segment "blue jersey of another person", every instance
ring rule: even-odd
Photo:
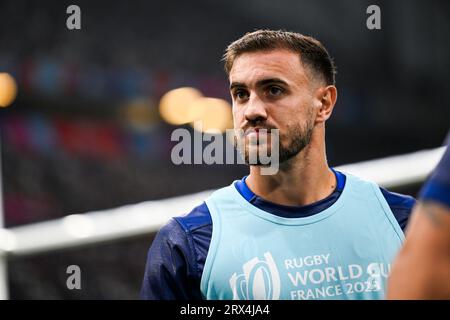
[[[199,300],[203,299],[201,288],[201,282],[206,260],[210,247],[213,228],[211,214],[206,204],[203,203],[184,216],[171,219],[157,234],[150,248],[141,293],[141,299],[160,299]],[[331,207],[340,198],[346,183],[346,175],[338,171],[333,170],[337,181],[337,185],[333,193],[324,199],[306,206],[287,206],[275,204],[255,195],[248,187],[245,181],[245,177],[233,185],[239,193],[248,203],[257,208],[275,216],[292,219],[311,217],[320,213]],[[404,231],[415,201],[413,197],[390,192],[383,188],[380,188],[381,193],[389,207],[399,227]]]
[[[450,132],[448,133],[445,145],[447,148],[442,158],[433,172],[431,176],[427,181],[422,188],[419,196],[421,201],[430,201],[437,202],[450,207]]]

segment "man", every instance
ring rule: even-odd
[[[450,299],[450,133],[446,141],[447,148],[445,153],[431,177],[421,190],[420,197],[420,202],[414,210],[404,246],[395,261],[389,281],[388,299]]]
[[[184,216],[173,219],[157,233],[149,252],[141,296],[146,299],[382,299],[389,265],[403,242],[403,231],[415,199],[389,192],[371,183],[329,168],[325,151],[325,123],[331,115],[337,96],[335,84],[335,67],[327,51],[319,41],[296,33],[281,31],[260,30],[245,35],[227,48],[224,59],[230,82],[235,131],[243,130],[246,134],[238,137],[245,147],[243,151],[246,160],[261,148],[272,148],[269,140],[258,140],[262,128],[271,131],[279,130],[279,171],[273,175],[262,175],[263,165],[251,164],[249,175],[227,187],[217,191],[202,204]]]

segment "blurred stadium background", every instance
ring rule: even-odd
[[[230,101],[226,77],[220,60],[226,45],[246,32],[259,28],[286,29],[314,36],[322,41],[335,59],[338,68],[337,83],[339,95],[335,111],[327,127],[327,147],[329,163],[336,166],[437,148],[442,144],[450,124],[450,100],[448,84],[450,65],[450,3],[445,1],[315,1],[285,0],[276,2],[251,0],[237,1],[179,0],[157,1],[49,1],[1,0],[0,8],[0,102],[13,98],[14,86],[6,73],[12,76],[17,85],[17,97],[9,107],[0,108],[0,129],[4,227],[11,231],[0,230],[0,260],[6,256],[7,291],[10,299],[138,299],[148,249],[157,228],[168,216],[181,214],[204,197],[204,192],[191,197],[168,199],[225,186],[247,173],[247,167],[240,165],[174,165],[170,159],[171,148],[177,143],[169,139],[174,128],[183,127],[193,131],[184,112],[188,98],[197,95],[221,99],[213,114],[203,113],[212,126],[229,127],[226,117],[217,117]],[[82,217],[93,216],[90,212],[119,208],[121,220],[114,219],[115,210],[97,218],[116,231],[116,237],[107,237],[107,230],[95,241],[78,246],[59,244],[47,245],[53,250],[31,249],[41,241],[54,239],[51,233],[71,223],[80,232],[73,236],[80,240],[97,236],[95,226]],[[426,174],[437,160],[439,153],[419,153],[393,162],[396,175],[404,168],[408,175],[420,170],[419,176],[396,182],[381,180],[393,190],[415,196]],[[181,87],[191,87],[199,91],[185,91],[180,104],[174,110],[164,109],[159,103],[165,94]],[[66,9],[71,3],[81,7],[82,30],[70,31],[66,28]],[[382,29],[371,31],[366,28],[366,8],[373,3],[381,7]],[[68,290],[66,268],[74,264],[80,266],[82,273],[82,290]],[[133,223],[121,234],[120,225],[129,210]],[[365,172],[379,174],[376,164],[370,163]],[[24,236],[11,245],[11,233]],[[59,233],[59,238],[67,240],[69,236]]]

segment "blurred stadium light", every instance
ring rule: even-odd
[[[7,280],[5,265],[5,259],[11,256],[20,256],[66,248],[75,247],[154,233],[173,216],[182,215],[200,203],[215,190],[208,190],[203,192],[177,197],[125,206],[109,210],[90,212],[83,214],[70,215],[60,219],[6,229],[0,229],[0,299],[7,299]],[[389,188],[423,182],[444,154],[445,146],[431,150],[424,150],[404,155],[390,157],[336,167],[338,170],[372,180],[382,186]]]
[[[193,116],[197,121],[191,123],[191,126],[198,131],[210,133],[222,133],[229,129],[233,129],[233,124],[232,107],[228,102],[222,99],[212,98],[200,98],[193,101],[190,108],[193,113],[198,113],[198,116]]]
[[[17,93],[17,85],[15,80],[10,74],[6,73],[0,73],[0,108],[4,107],[8,107],[15,100]]]
[[[179,125],[189,123],[196,130],[201,132],[218,133],[225,132],[226,129],[233,129],[233,124],[232,107],[226,100],[217,98],[208,97],[204,97],[202,93],[197,89],[190,87],[181,87],[183,88],[174,89],[164,94],[160,101],[159,108],[161,118],[171,125]]]
[[[160,114],[163,119],[169,124],[178,125],[188,123],[196,120],[193,116],[197,115],[192,112],[189,105],[194,101],[204,96],[202,94],[199,90],[189,87],[183,87],[177,89],[171,90],[163,95],[160,101],[159,108]]]

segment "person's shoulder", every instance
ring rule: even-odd
[[[191,211],[184,215],[174,217],[164,224],[157,233],[153,242],[152,247],[165,248],[180,247],[187,248],[200,240],[211,234],[212,224],[212,220],[208,208],[204,202],[203,203],[193,208]]]
[[[416,199],[412,196],[394,192],[388,190],[380,186],[380,190],[386,200],[391,208],[411,210],[414,206],[416,202]]]
[[[450,139],[450,131],[446,141],[446,148],[442,157],[433,171],[430,176],[422,187],[419,196],[422,201],[429,201],[438,202],[446,206],[450,207]]]
[[[364,179],[359,177],[346,174],[348,176],[352,177],[354,181],[358,181],[374,187],[380,190],[381,194],[391,210],[395,218],[400,226],[402,230],[405,230],[409,221],[411,214],[416,203],[416,199],[412,196],[395,192],[390,191],[383,187],[378,185],[376,182]]]
[[[399,224],[402,230],[405,231],[410,219],[411,214],[416,203],[416,199],[412,196],[398,193],[390,191],[382,187],[379,187],[383,196],[390,208],[395,218]]]
[[[212,220],[210,215],[209,210],[205,202],[204,202],[199,205],[195,207],[188,213],[180,216],[176,216],[170,219],[161,227],[157,234],[157,238],[162,239],[169,239],[173,241],[177,239],[184,238],[187,234],[191,234],[199,229],[211,226],[212,224]]]
[[[212,219],[208,208],[205,202],[202,202],[201,204],[195,207],[188,213],[182,216],[174,217],[172,221],[176,221],[183,230],[187,233],[191,233],[201,228],[207,227],[212,225]]]

